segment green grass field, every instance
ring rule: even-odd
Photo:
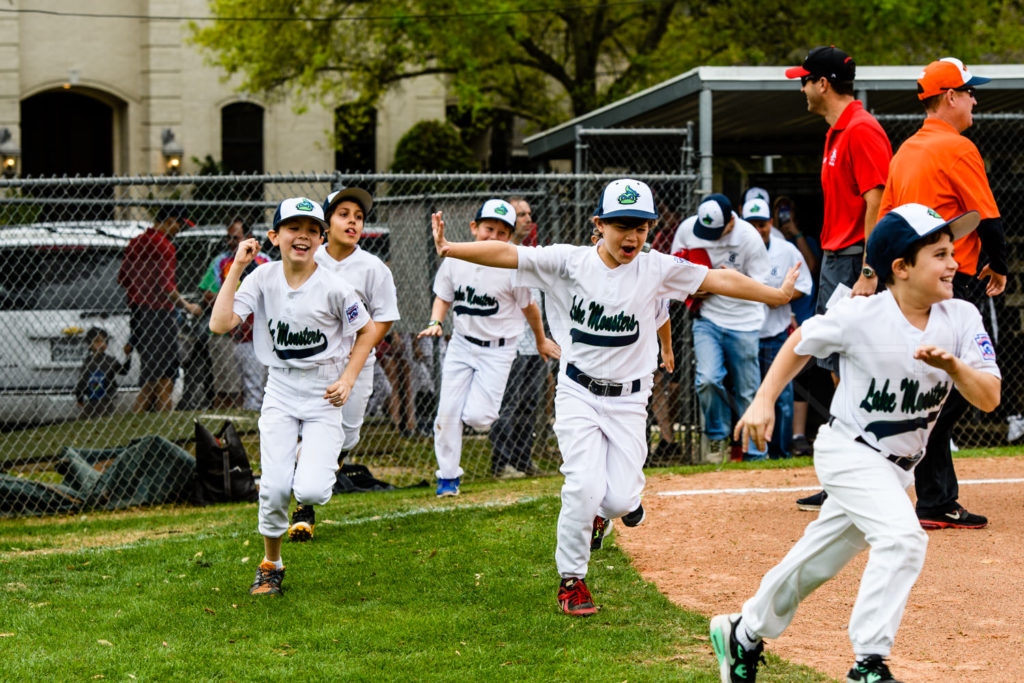
[[[602,610],[589,620],[561,615],[554,600],[558,581],[553,559],[560,478],[549,477],[511,482],[469,483],[459,499],[436,500],[432,488],[339,496],[319,510],[315,541],[306,545],[285,544],[286,594],[281,598],[251,598],[246,592],[262,553],[254,505],[223,505],[206,508],[166,507],[71,516],[0,520],[0,647],[4,680],[170,680],[679,681],[716,681],[717,669],[706,634],[707,617],[678,609],[641,578],[613,542],[593,556],[588,581]],[[769,657],[760,681],[826,681],[822,674]],[[805,458],[791,461],[733,464],[726,467],[790,467],[810,464]],[[1004,449],[986,449],[959,456],[1006,454]],[[709,467],[669,469],[694,473]]]

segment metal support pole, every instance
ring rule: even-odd
[[[575,154],[574,173],[578,176],[584,172],[583,165],[583,157],[585,145],[583,141],[583,127],[580,125],[575,125]],[[578,229],[581,224],[582,181],[577,177],[574,182],[574,229]]]
[[[712,145],[713,124],[712,103],[712,91],[708,89],[702,89],[699,94],[699,143],[700,165],[700,180],[698,186],[700,194],[704,195],[712,193],[713,158]]]

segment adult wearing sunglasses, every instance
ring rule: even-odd
[[[969,301],[978,307],[990,336],[993,328],[987,299],[1001,294],[1005,288],[1007,269],[1007,248],[1000,214],[992,193],[981,156],[975,144],[961,133],[973,124],[973,108],[977,103],[974,88],[991,80],[971,74],[959,59],[948,57],[929,63],[917,80],[918,97],[927,113],[921,128],[903,143],[893,158],[881,204],[879,218],[892,208],[908,202],[917,202],[933,208],[945,218],[953,218],[971,210],[977,211],[983,219],[975,231],[954,243],[955,257],[959,265],[953,280],[953,297]],[[967,512],[958,502],[958,483],[951,456],[952,429],[967,410],[967,403],[954,388],[944,406],[927,443],[926,455],[915,471],[916,509],[921,525],[927,529],[949,528],[978,529],[988,525],[985,517]],[[986,350],[995,356],[992,336]]]
[[[816,312],[824,314],[827,303],[840,283],[851,288],[854,296],[874,294],[878,283],[874,271],[866,264],[864,245],[875,224],[892,154],[890,141],[879,123],[854,97],[855,61],[836,46],[821,46],[810,50],[801,66],[789,68],[785,73],[789,79],[800,79],[808,110],[823,117],[830,127],[826,135],[821,172],[824,208],[820,239],[823,255],[820,268]],[[801,510],[819,510],[825,498],[824,491],[796,500]],[[832,373],[834,382],[838,382],[838,365],[837,356],[817,360],[818,364]]]

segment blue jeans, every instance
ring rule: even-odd
[[[775,405],[775,423],[772,437],[768,446],[768,453],[770,458],[775,459],[791,457],[790,448],[792,437],[792,427],[794,392],[792,381],[785,386]],[[785,342],[789,334],[784,331],[777,336],[760,339],[759,360],[761,377],[764,378],[772,362]]]
[[[746,332],[726,329],[704,319],[696,319],[692,325],[696,363],[696,390],[705,422],[705,433],[711,441],[731,438],[732,413],[734,408],[738,418],[744,412],[752,400],[759,384],[760,378],[758,359],[759,331]],[[746,450],[753,459],[764,459],[767,451],[758,451],[752,441]],[[727,394],[723,382],[727,373],[731,378],[735,394],[732,398]]]

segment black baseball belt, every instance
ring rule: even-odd
[[[924,449],[916,454],[909,456],[901,456],[885,453],[875,446],[867,442],[862,436],[857,435],[854,440],[883,455],[890,461],[905,471],[909,471],[921,460],[925,453]],[[835,418],[830,416],[829,421],[830,426],[835,422]]]
[[[492,347],[502,347],[506,345],[506,338],[501,338],[494,340],[483,340],[467,335],[463,335],[466,340],[475,345],[486,348]]]
[[[576,366],[570,363],[566,367],[565,373],[569,378],[582,386],[595,395],[605,397],[615,397],[632,394],[639,392],[641,387],[640,378],[626,383],[617,383],[593,378],[579,370]]]

